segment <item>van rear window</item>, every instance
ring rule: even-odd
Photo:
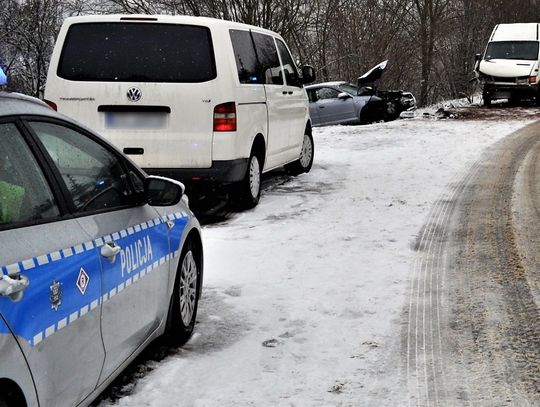
[[[171,24],[139,23],[82,23],[72,25],[67,34],[57,72],[58,76],[65,79],[77,81],[100,81],[123,82],[131,81],[152,82],[203,82],[216,78],[216,70],[211,35],[207,27]]]

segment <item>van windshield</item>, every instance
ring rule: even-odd
[[[531,60],[537,60],[539,55],[539,41],[502,41],[500,42],[490,42],[487,48],[485,58],[486,60],[495,59]]]
[[[104,81],[123,82],[130,81],[153,82],[204,82],[216,77],[214,56],[210,31],[207,27],[172,24],[142,23],[82,23],[72,25],[67,34],[63,48],[57,73],[61,78],[77,81]]]

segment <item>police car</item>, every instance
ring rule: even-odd
[[[0,92],[0,359],[0,406],[87,406],[151,340],[163,334],[178,346],[188,340],[194,327],[203,274],[203,254],[199,223],[188,208],[182,184],[165,178],[148,176],[117,150],[93,132],[54,112],[40,100],[20,95]]]

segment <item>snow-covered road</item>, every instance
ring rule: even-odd
[[[204,227],[205,265],[204,288],[195,335],[183,349],[167,358],[156,368],[136,381],[133,391],[116,402],[102,401],[101,406],[358,406],[407,405],[409,401],[401,357],[402,315],[408,304],[409,283],[414,266],[414,243],[433,205],[451,183],[461,178],[485,148],[530,122],[525,120],[493,121],[444,121],[416,119],[368,126],[342,126],[314,129],[316,155],[312,171],[295,179],[276,172],[266,178],[260,204],[253,210],[237,214],[227,221]]]

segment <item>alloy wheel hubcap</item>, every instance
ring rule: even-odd
[[[188,326],[191,322],[194,313],[196,302],[197,276],[197,266],[191,250],[187,252],[182,263],[180,279],[180,291],[179,295],[180,303],[180,313],[184,326]]]
[[[311,160],[313,152],[313,149],[311,139],[308,135],[304,135],[303,143],[300,158],[300,163],[303,168],[309,167],[308,166]]]
[[[250,191],[253,198],[257,198],[259,194],[260,186],[260,168],[258,159],[254,155],[250,163],[249,173]]]

